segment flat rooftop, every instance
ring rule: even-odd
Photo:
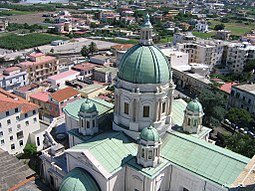
[[[233,86],[233,87],[240,90],[248,92],[252,94],[255,94],[255,84],[241,84],[243,85],[239,85]]]

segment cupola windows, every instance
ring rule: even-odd
[[[129,104],[125,102],[124,105],[124,113],[127,115],[129,115]]]
[[[143,117],[149,117],[150,111],[150,107],[148,106],[144,106],[143,109]]]

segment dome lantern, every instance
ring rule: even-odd
[[[201,131],[202,125],[202,119],[204,114],[203,111],[201,103],[199,102],[197,98],[194,99],[188,103],[184,112],[183,130],[189,133],[198,133]]]
[[[152,25],[150,21],[150,17],[148,13],[147,13],[144,18],[144,22],[141,28],[141,36],[140,43],[143,45],[152,45],[153,43],[152,35],[153,31],[153,29]]]
[[[98,119],[97,121],[98,116],[98,112],[96,107],[94,103],[92,102],[87,98],[84,103],[83,102],[80,108],[79,115],[79,132],[84,135],[93,135],[98,132]]]
[[[159,164],[160,160],[160,150],[161,140],[158,132],[154,127],[150,126],[145,128],[141,131],[138,141],[138,146],[137,159],[137,163],[142,165],[144,167],[155,167]]]

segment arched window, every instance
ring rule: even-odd
[[[91,122],[87,121],[87,128],[90,128],[90,123]]]
[[[189,117],[188,119],[188,124],[189,126],[191,121]]]
[[[148,153],[148,159],[152,159],[152,150],[149,150]]]
[[[165,113],[166,111],[166,105],[165,101],[162,105],[162,113]]]
[[[142,158],[146,157],[145,156],[145,151],[146,150],[142,149]]]

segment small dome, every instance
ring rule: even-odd
[[[159,141],[160,138],[159,135],[158,131],[154,128],[154,127],[150,126],[145,128],[141,131],[140,138],[141,139],[142,139],[146,141]]]
[[[93,178],[88,172],[81,168],[75,168],[69,172],[64,178],[61,184],[59,191],[100,191],[100,190],[97,184]]]
[[[84,112],[91,113],[97,111],[97,109],[94,103],[93,103],[88,99],[86,99],[84,103],[83,102],[80,108],[80,112]]]
[[[190,111],[195,113],[199,113],[203,112],[202,106],[200,102],[196,99],[195,99],[191,101],[190,101],[187,106],[186,109]]]
[[[122,58],[120,62],[119,67],[118,77],[123,80],[133,83],[142,84],[152,84],[165,83],[170,80],[170,65],[168,60],[159,48],[151,45],[149,46],[144,46],[140,44],[134,46],[127,51]]]

